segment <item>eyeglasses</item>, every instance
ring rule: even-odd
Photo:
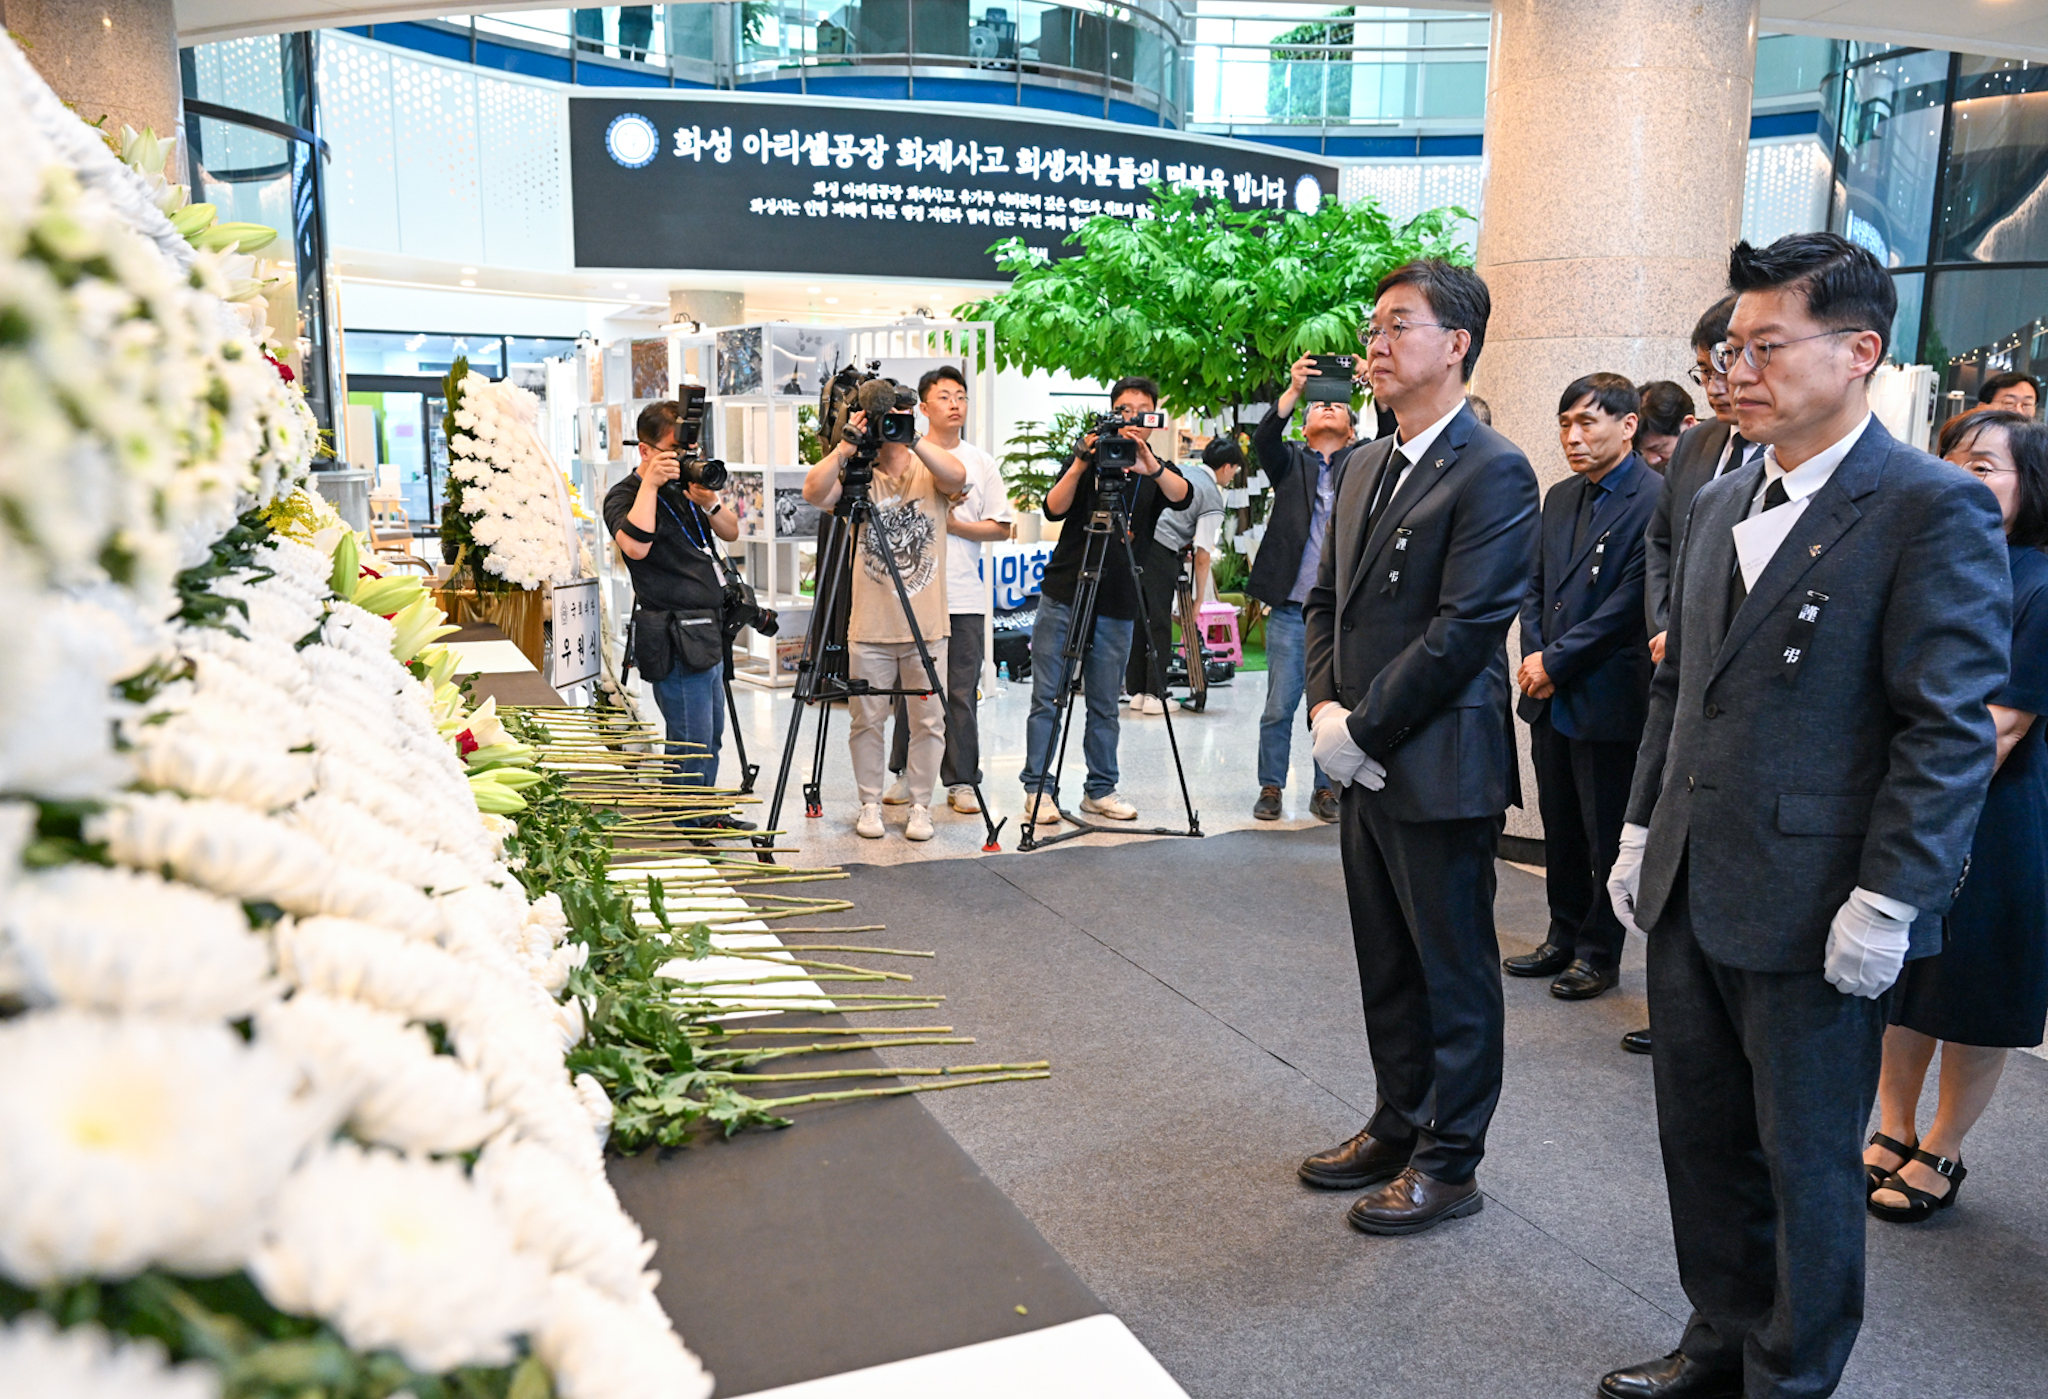
[[[2000,474],[2018,474],[2017,468],[1997,466],[1987,462],[1978,461],[1966,464],[1966,469],[1980,480],[1986,480]]]
[[[1753,370],[1760,372],[1767,368],[1775,351],[1786,346],[1836,335],[1862,333],[1860,328],[1841,328],[1782,342],[1751,341],[1737,348],[1730,342],[1723,342],[1712,347],[1709,352],[1710,361],[1717,372],[1724,376],[1730,373],[1738,357]]]
[[[1702,368],[1696,365],[1687,371],[1687,377],[1696,385],[1703,387],[1711,380],[1719,382],[1725,382],[1726,374],[1715,370]]]
[[[1439,323],[1419,322],[1409,322],[1397,320],[1386,326],[1379,326],[1369,322],[1360,328],[1357,334],[1359,343],[1369,350],[1375,341],[1384,336],[1392,343],[1397,343],[1404,332],[1418,327],[1456,329]]]

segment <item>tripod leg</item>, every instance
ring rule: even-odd
[[[729,667],[723,678],[724,695],[728,712],[730,729],[736,749],[738,761],[742,774],[742,783],[739,789],[740,793],[751,795],[760,769],[759,764],[749,762],[740,723],[733,686],[733,677]]]
[[[1040,769],[1042,775],[1036,788],[1027,793],[1030,804],[1022,830],[1019,849],[1030,850],[1037,846],[1035,817],[1038,799],[1046,789],[1046,776],[1051,778],[1051,791],[1058,792],[1073,720],[1072,699],[1076,683],[1081,676],[1092,635],[1101,570],[1106,559],[1110,526],[1109,512],[1097,511],[1090,519],[1073,602],[1069,609],[1069,626],[1062,650],[1060,675],[1054,695],[1054,722]]]
[[[758,844],[765,846],[773,838],[765,833],[780,828],[780,817],[797,746],[804,710],[816,697],[823,651],[829,643],[828,633],[832,609],[836,608],[845,558],[846,523],[836,520],[820,556],[817,590],[811,625],[799,661],[798,677],[775,790]]]
[[[1137,564],[1134,551],[1127,551],[1138,612],[1136,627],[1148,654],[1148,671],[1161,686],[1163,696],[1165,662],[1154,645],[1149,626],[1147,602],[1143,590],[1141,572]],[[1171,704],[1164,703],[1162,698],[1162,716],[1165,720],[1169,743],[1191,834],[1199,834],[1198,818],[1192,804],[1173,726]]]

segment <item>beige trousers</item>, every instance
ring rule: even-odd
[[[851,716],[849,745],[860,804],[880,803],[887,778],[887,725],[894,702],[890,696],[853,696],[849,701]],[[910,730],[905,777],[912,803],[929,807],[945,751],[944,706],[939,695],[906,697]],[[848,675],[880,688],[921,688],[931,683],[913,642],[877,643],[849,641]],[[937,672],[943,682],[947,664],[947,641],[942,638],[927,641]]]

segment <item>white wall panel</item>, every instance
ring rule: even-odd
[[[1426,210],[1453,204],[1479,217],[1482,203],[1482,164],[1477,158],[1451,161],[1397,161],[1344,166],[1340,179],[1340,198],[1346,203],[1371,195],[1397,227]],[[1476,238],[1476,223],[1463,226],[1463,243],[1469,250]]]
[[[391,56],[386,50],[328,33],[320,35],[318,83],[321,129],[332,154],[325,181],[329,238],[332,247],[398,253],[399,206],[391,102]]]
[[[1830,172],[1829,154],[1815,136],[1802,136],[1753,140],[1748,150],[1742,230],[1743,239],[1760,246],[1791,233],[1820,231],[1826,228]]]
[[[476,81],[481,174],[482,222],[486,260],[493,266],[552,270],[570,267],[565,98],[553,92],[528,84],[478,77]]]
[[[396,143],[400,250],[409,255],[464,262],[483,262],[484,248],[477,110],[477,81],[474,73],[393,56],[392,63],[392,117]]]

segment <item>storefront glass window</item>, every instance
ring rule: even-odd
[[[1960,60],[1941,221],[1940,261],[2004,262],[2048,259],[2048,66],[2013,60],[1966,57]]]
[[[2048,267],[1939,271],[1933,277],[1925,343],[1919,361],[1935,366],[1943,392],[1960,391],[1974,404],[1978,386],[1991,375],[2015,370],[2040,376],[2048,369]]]
[[[1887,56],[1851,69],[1838,81],[1839,115],[1834,230],[1867,247],[1890,267],[1921,265],[1926,261],[1938,165],[1949,56],[1945,53],[1911,52]]]

